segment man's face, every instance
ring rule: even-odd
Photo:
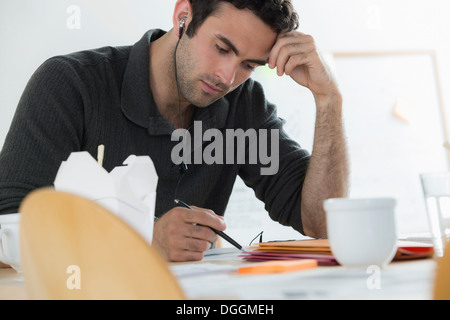
[[[225,3],[220,6],[219,11],[208,17],[198,30],[195,36],[191,38],[184,36],[180,42],[177,53],[177,63],[179,84],[181,93],[185,100],[194,105],[200,107],[208,106],[237,87],[249,78],[255,68],[266,63],[271,49],[276,41],[277,34],[261,20],[248,10],[239,10],[230,4]]]

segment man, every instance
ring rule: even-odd
[[[34,74],[24,92],[0,157],[0,212],[16,212],[22,198],[33,189],[52,184],[59,165],[71,152],[85,150],[95,156],[98,144],[106,145],[104,166],[108,171],[121,164],[130,154],[149,155],[154,163],[159,177],[157,197],[153,244],[171,261],[200,260],[217,237],[208,226],[222,231],[226,228],[222,218],[237,174],[253,189],[258,198],[265,202],[266,208],[272,218],[312,237],[326,236],[326,226],[322,203],[325,198],[346,196],[348,175],[345,141],[342,123],[342,99],[336,83],[317,53],[312,37],[295,31],[299,21],[290,1],[282,0],[265,1],[217,0],[177,0],[173,16],[173,29],[167,32],[152,29],[133,47],[103,48],[49,59]],[[226,130],[251,128],[279,133],[278,146],[278,171],[270,175],[261,175],[262,163],[196,163],[177,166],[170,155],[177,142],[170,138],[175,129],[190,129],[197,123],[202,123],[202,133],[209,129]],[[316,101],[316,124],[313,150],[311,156],[284,133],[274,106],[265,100],[261,86],[249,78],[254,68],[267,63],[281,75],[286,74],[299,84],[310,89]],[[176,197],[192,205],[193,210],[174,206],[174,192]]]

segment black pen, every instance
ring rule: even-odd
[[[240,250],[245,251],[241,245],[240,245],[234,240],[223,232],[221,231],[215,230],[214,228],[207,226],[218,235]],[[192,210],[192,209],[189,205],[182,201],[177,199],[174,200],[176,204]]]

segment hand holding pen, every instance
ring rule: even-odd
[[[205,251],[211,248],[211,244],[217,241],[218,236],[212,229],[219,231],[223,231],[227,228],[223,219],[210,210],[193,206],[191,209],[184,207],[176,206],[164,214],[156,220],[154,226],[152,246],[155,246],[169,261],[197,261],[203,259]]]
[[[209,227],[211,230],[224,239],[234,246],[240,250],[243,250],[243,247],[233,239],[227,235],[222,231],[217,230],[211,227]],[[176,198],[175,203],[184,207],[192,210],[192,208],[188,205],[182,201],[177,199]]]

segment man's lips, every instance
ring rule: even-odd
[[[216,95],[223,91],[222,90],[202,80],[202,84],[204,91],[212,95]]]

